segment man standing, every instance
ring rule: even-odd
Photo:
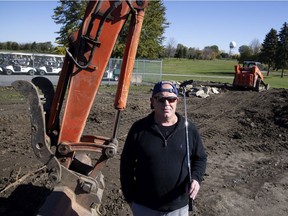
[[[205,173],[207,157],[200,136],[196,127],[191,121],[188,121],[188,134],[191,171],[192,181],[190,185],[189,180],[185,127],[185,118],[175,111],[179,100],[178,95],[178,91],[173,83],[167,81],[163,81],[155,84],[152,95],[150,99],[151,107],[154,111],[146,117],[134,123],[131,128],[128,134],[121,157],[120,170],[120,178],[124,197],[131,207],[134,216],[152,216],[156,215],[175,216],[188,216],[188,203],[189,197],[194,200],[200,188],[200,184]]]

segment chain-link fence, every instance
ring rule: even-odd
[[[31,75],[57,75],[61,73],[62,65],[64,60],[64,56],[58,55],[48,54],[32,53],[4,52],[0,52],[0,73],[8,75],[16,74]],[[136,59],[134,65],[133,73],[131,82],[136,84],[145,83],[154,83],[162,79],[162,61],[158,60],[142,60]],[[109,61],[102,80],[114,81],[118,81],[120,74],[123,59],[117,58],[111,58]]]
[[[133,72],[131,82],[134,83],[138,84],[143,83],[154,83],[162,79],[162,61],[158,60],[135,60]],[[122,59],[115,58],[111,58],[108,64],[105,72],[104,79],[112,80],[116,81],[119,79],[120,71],[121,71]]]

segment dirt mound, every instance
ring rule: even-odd
[[[200,192],[195,201],[194,215],[249,215],[288,215],[287,201],[288,191],[288,105],[288,92],[284,89],[272,89],[263,92],[243,91],[236,91],[223,87],[218,94],[212,95],[204,99],[193,96],[187,98],[188,117],[195,122],[201,133],[208,155],[207,171]],[[37,161],[30,144],[30,123],[27,106],[24,100],[8,100],[0,100],[0,154],[1,158],[0,169],[0,215],[32,215],[39,207],[51,190],[51,186],[48,180],[46,170],[41,163]],[[149,103],[150,91],[140,93],[130,92],[128,99],[127,109],[122,112],[118,135],[119,139],[119,150],[117,156],[109,161],[103,171],[106,187],[104,193],[102,209],[105,215],[130,215],[129,208],[123,199],[121,192],[119,178],[119,160],[125,138],[130,127],[133,122],[147,115],[150,111]],[[89,117],[85,130],[85,134],[95,134],[110,137],[115,113],[113,106],[114,95],[102,93],[98,95]],[[183,102],[181,98],[178,111],[183,114]],[[6,91],[14,91],[9,88],[2,88],[0,93],[4,95]]]

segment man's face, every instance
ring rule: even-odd
[[[177,95],[173,93],[167,92],[159,92],[151,98],[151,103],[154,108],[154,109],[156,116],[163,117],[167,119],[168,119],[174,116],[175,115],[178,99]],[[164,89],[172,89],[172,86],[168,84],[163,84],[162,87]]]

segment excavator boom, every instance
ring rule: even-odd
[[[104,188],[104,181],[101,171],[108,159],[113,157],[117,152],[118,143],[117,138],[117,131],[120,113],[125,108],[136,54],[144,17],[144,10],[148,4],[146,0],[138,0],[134,1],[128,0],[95,0],[88,3],[81,27],[78,31],[73,32],[69,38],[69,45],[56,89],[46,77],[36,77],[30,82],[20,80],[13,83],[14,88],[23,93],[28,100],[30,107],[32,144],[35,155],[41,162],[47,165],[50,180],[56,184],[53,191],[39,211],[39,215],[100,215],[99,209]],[[117,39],[125,23],[130,18],[130,25],[114,104],[116,115],[111,137],[105,137],[93,135],[84,135],[83,133],[86,122]],[[94,161],[87,155],[96,153],[98,159]],[[65,99],[65,107],[62,111]]]

